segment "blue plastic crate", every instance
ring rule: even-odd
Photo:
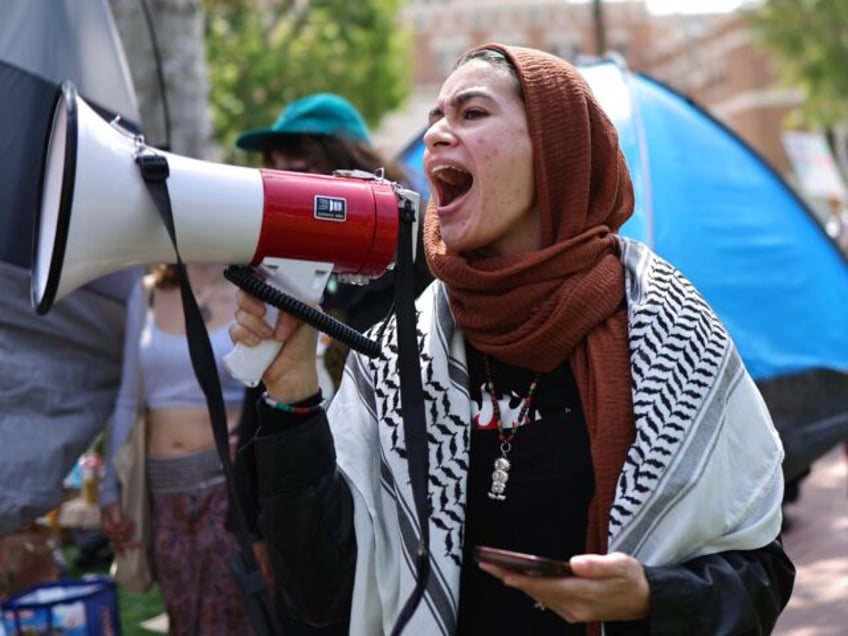
[[[87,576],[81,579],[66,579],[32,587],[2,602],[2,618],[6,636],[28,636],[61,634],[65,636],[121,636],[121,630],[116,587],[112,578],[99,576]]]

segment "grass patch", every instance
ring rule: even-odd
[[[164,609],[158,585],[154,585],[146,594],[135,594],[119,587],[118,597],[120,612],[123,636],[149,636],[153,633],[141,627],[141,623],[162,613]]]

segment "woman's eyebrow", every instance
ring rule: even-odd
[[[478,97],[490,101],[494,101],[491,95],[487,92],[480,89],[472,88],[461,92],[452,97],[450,101],[451,107],[458,108],[466,102]]]
[[[494,101],[492,97],[488,92],[478,89],[473,88],[461,92],[453,96],[449,101],[449,106],[454,109],[458,109],[465,103],[475,98],[481,98],[491,102]],[[430,110],[428,117],[431,122],[440,117],[444,114],[441,107],[437,106]]]

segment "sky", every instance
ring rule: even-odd
[[[744,4],[751,4],[743,0],[647,0],[646,3],[649,10],[654,13],[703,13],[732,11]]]
[[[658,14],[681,13],[720,13],[734,10],[743,5],[751,5],[760,4],[762,0],[646,0],[647,7],[650,12]],[[588,2],[592,0],[575,0],[579,2]],[[603,0],[606,2],[623,0]]]

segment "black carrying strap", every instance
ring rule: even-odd
[[[227,419],[217,367],[206,327],[193,294],[184,263],[179,252],[173,215],[167,183],[169,168],[166,157],[147,150],[137,155],[136,159],[151,196],[166,227],[174,247],[190,357],[195,374],[207,401],[216,446],[229,489],[229,502],[235,534],[240,548],[231,565],[243,595],[249,619],[257,636],[271,636],[283,634],[260,571],[254,557],[251,538],[240,499],[237,494],[229,450]]]
[[[401,391],[401,412],[403,420],[411,485],[420,528],[419,543],[416,556],[416,585],[405,603],[391,632],[393,636],[400,634],[412,616],[424,595],[430,576],[428,483],[429,479],[429,453],[424,406],[424,395],[422,387],[416,324],[414,265],[412,247],[415,240],[414,223],[416,211],[408,199],[401,209],[396,270],[395,292]]]

